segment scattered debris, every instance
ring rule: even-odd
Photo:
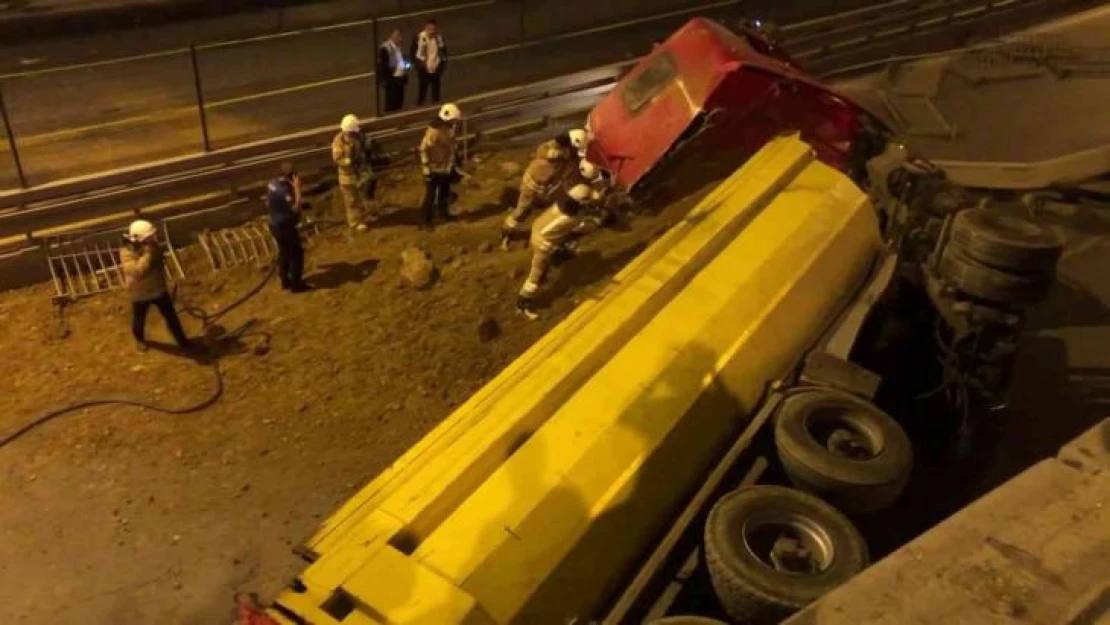
[[[519,163],[508,161],[504,161],[499,164],[499,166],[502,172],[506,177],[511,177],[520,174],[523,168]]]
[[[401,252],[402,266],[400,274],[409,284],[418,289],[426,288],[434,282],[436,275],[436,266],[428,253],[414,246],[410,246]]]
[[[494,246],[491,242],[482,242],[477,248],[478,252],[483,253],[488,253],[492,251]]]
[[[499,324],[495,318],[485,318],[479,323],[478,330],[478,338],[483,343],[487,343],[497,338],[501,333],[501,329]]]

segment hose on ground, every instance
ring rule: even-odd
[[[128,398],[97,398],[85,400],[62,407],[38,416],[9,434],[0,437],[0,450],[47,423],[63,416],[85,409],[110,405],[127,406],[146,409],[156,413],[168,415],[183,415],[199,412],[212,406],[222,397],[224,390],[224,381],[218,356],[212,358],[209,364],[213,372],[214,388],[206,397],[195,403],[180,407],[168,407]],[[276,272],[275,263],[258,284],[224,308],[214,313],[208,313],[196,306],[183,302],[181,311],[200,320],[205,328],[209,327],[217,320],[244,303],[262,290]],[[237,339],[252,335],[262,335],[269,339],[269,335],[263,332],[248,332],[253,320],[249,320],[234,330],[222,336],[219,340]]]

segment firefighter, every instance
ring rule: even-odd
[[[132,304],[132,333],[139,351],[146,351],[145,323],[150,307],[155,306],[163,317],[167,327],[179,347],[186,350],[194,346],[185,333],[170,296],[165,277],[163,253],[157,238],[157,232],[153,224],[145,220],[137,220],[131,223],[124,237],[125,242],[120,251],[120,265]]]
[[[372,176],[358,119],[354,114],[348,114],[342,119],[339,132],[332,141],[332,158],[337,168],[339,190],[343,201],[346,214],[346,220],[349,227],[359,232],[365,232],[368,228],[364,220],[368,218],[372,221],[377,219],[376,212],[368,209],[363,190]]]
[[[588,135],[584,129],[577,128],[567,131],[566,136],[567,140],[576,151],[579,158],[585,158],[588,142]]]
[[[578,239],[601,226],[601,218],[594,212],[600,196],[586,185],[580,184],[570,189],[565,197],[551,205],[537,217],[532,226],[530,243],[533,250],[531,269],[518,294],[517,311],[531,319],[539,318],[534,306],[534,299],[539,288],[544,282],[551,267],[560,264],[572,256]]]
[[[502,224],[501,245],[503,249],[508,249],[510,242],[518,238],[527,237],[527,220],[536,208],[549,205],[554,199],[556,192],[572,173],[574,167],[576,150],[568,134],[564,133],[540,145],[525,171],[522,177],[517,204],[509,213]]]
[[[283,167],[281,176],[271,181],[267,187],[267,204],[269,215],[270,229],[277,247],[277,269],[283,289],[296,293],[311,290],[303,280],[304,253],[298,227],[301,215],[301,186],[299,177],[295,172],[291,163],[286,163]]]
[[[585,184],[603,196],[609,191],[612,186],[612,176],[610,172],[583,158],[580,162],[578,168],[578,175],[575,180],[576,184]]]
[[[423,203],[423,224],[426,229],[432,227],[436,213],[447,222],[455,219],[450,212],[451,185],[457,174],[456,159],[456,126],[461,117],[461,111],[457,105],[449,102],[441,107],[427,128],[418,149],[422,170],[426,185]]]

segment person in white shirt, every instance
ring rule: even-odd
[[[388,113],[400,110],[403,106],[405,89],[407,82],[407,71],[409,67],[409,61],[405,59],[401,49],[402,37],[401,32],[395,29],[391,32],[389,37],[380,47],[377,53],[376,70],[377,81],[383,92],[383,102],[382,111]]]
[[[448,59],[446,46],[442,37],[438,32],[435,20],[430,19],[425,24],[424,28],[418,35],[411,47],[410,54],[415,61],[418,75],[418,92],[417,101],[419,106],[424,104],[430,91],[432,103],[439,103],[441,96],[441,76],[445,71]]]

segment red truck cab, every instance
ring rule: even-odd
[[[731,31],[714,21],[695,17],[642,59],[590,113],[586,125],[591,138],[588,159],[613,172],[615,181],[624,189],[635,190],[645,178],[678,151],[688,154],[683,160],[725,157],[731,169],[752,155],[774,136],[795,130],[814,147],[820,160],[839,169],[849,169],[850,152],[871,115],[801,71],[785,54],[762,54],[748,37]]]

